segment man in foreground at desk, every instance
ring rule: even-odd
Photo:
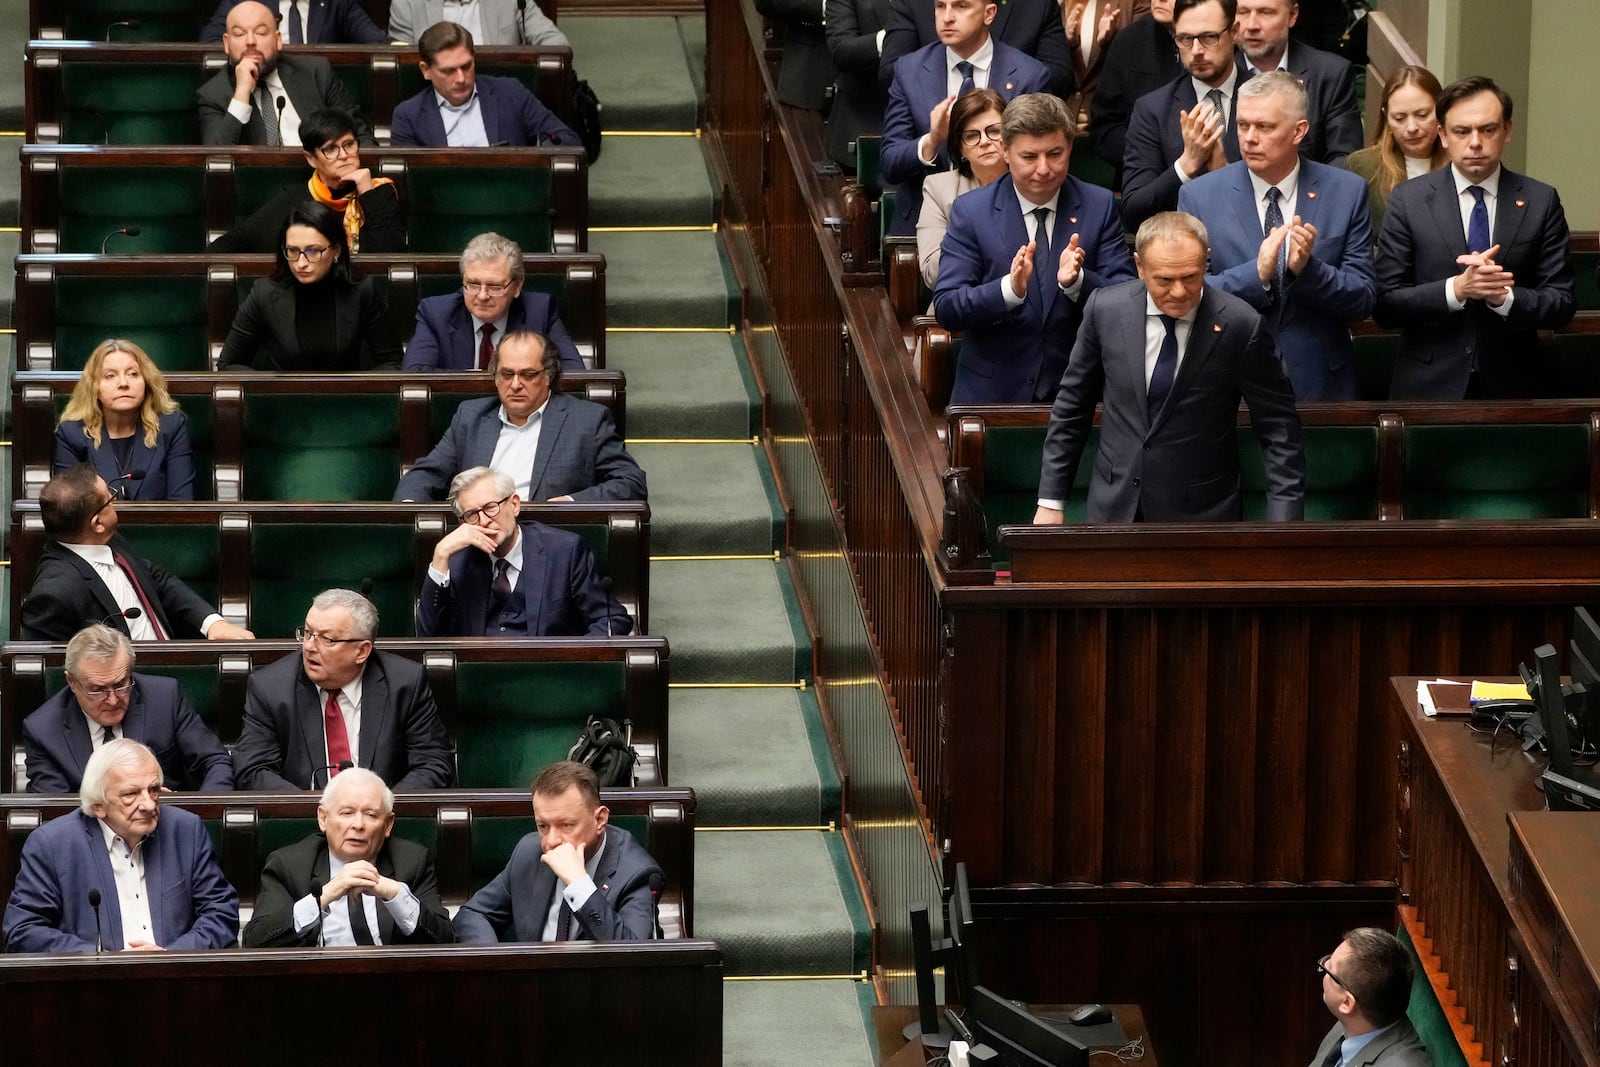
[[[100,949],[146,951],[222,948],[234,945],[238,935],[238,896],[221,871],[202,820],[179,807],[160,813],[162,770],[150,750],[136,741],[121,739],[107,743],[92,756],[85,770],[80,811],[54,818],[28,836],[3,923],[8,952],[86,952]]]
[[[449,917],[439,898],[433,856],[426,847],[403,838],[392,838],[394,795],[380,777],[360,767],[341,771],[323,791],[316,814],[320,831],[272,853],[266,861],[253,915],[242,936],[245,947],[450,943],[455,940]]]
[[[629,501],[646,499],[645,475],[627,451],[606,407],[557,391],[562,371],[560,355],[545,335],[525,330],[506,335],[489,366],[498,396],[466,401],[459,405],[438,445],[402,476],[394,496],[395,501],[443,500],[454,477],[465,469],[486,466],[513,476],[517,496],[528,501]]]
[[[508,866],[459,910],[454,921],[457,939],[465,943],[528,942],[580,940],[608,941],[652,939],[656,930],[656,899],[663,875],[659,866],[628,832],[608,824],[609,809],[600,802],[598,780],[590,767],[564,760],[542,770],[533,784],[532,797],[537,833],[526,835],[515,847]]]
[[[1432,1060],[1406,1015],[1412,984],[1412,965],[1406,949],[1392,933],[1372,927],[1350,930],[1334,952],[1318,961],[1324,1003],[1337,1021],[1322,1042],[1309,1067],[1430,1067]]]
[[[1254,310],[1237,298],[1203,284],[1210,244],[1205,227],[1191,215],[1166,211],[1147,220],[1138,230],[1135,258],[1140,280],[1099,290],[1091,296],[1053,408],[1045,442],[1036,524],[1061,524],[1098,401],[1103,403],[1099,445],[1087,497],[1087,519],[1094,523],[1213,521],[1241,518],[1242,508],[1236,423],[1240,398],[1247,404],[1266,467],[1268,520],[1302,519],[1306,478],[1303,439],[1293,395],[1271,336]]]
[[[229,754],[209,727],[197,716],[173,678],[134,673],[135,653],[127,635],[97,622],[76,633],[66,646],[64,661],[66,685],[24,720],[22,729],[29,792],[57,794],[78,791],[88,760],[106,744],[123,737],[138,741],[151,748],[162,768],[164,778],[180,788],[212,792],[233,789],[233,768]]]
[[[295,635],[302,649],[250,674],[241,733],[234,751],[238,787],[250,790],[297,790],[321,788],[346,767],[366,767],[404,791],[443,788],[453,783],[452,747],[421,665],[406,658],[374,650],[373,641],[378,625],[378,611],[362,594],[346,589],[329,589],[317,595]]]
[[[21,639],[65,643],[84,626],[102,621],[138,641],[204,637],[211,640],[250,640],[254,634],[225,620],[183,582],[153,562],[139,556],[118,533],[118,516],[112,491],[91,465],[82,464],[56,475],[40,490],[40,516],[47,539],[36,566],[31,587],[21,607]]]
[[[631,633],[632,619],[602,585],[592,555],[576,534],[534,521],[518,521],[521,504],[510,475],[479,466],[460,473],[453,481],[448,499],[461,523],[437,543],[418,600],[416,630],[419,637],[568,636],[619,636]]]

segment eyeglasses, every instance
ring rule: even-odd
[[[479,282],[464,282],[461,288],[466,295],[478,294],[496,296],[501,295],[514,285],[515,280],[497,283]]]
[[[338,644],[363,642],[365,638],[338,638],[316,632],[303,627],[299,627],[294,630],[294,637],[299,643],[304,644],[309,640],[314,641],[319,648],[326,650]]]
[[[135,685],[131,672],[118,681],[104,686],[82,686],[82,694],[96,701],[102,701],[114,695],[120,695],[128,693]]]
[[[329,251],[331,246],[313,246],[302,248],[291,246],[284,246],[283,251],[288,261],[292,263],[303,257],[310,263],[316,264]]]
[[[961,143],[966,146],[974,146],[984,139],[998,143],[1002,138],[1002,128],[1000,124],[994,124],[981,129],[969,129],[962,131],[960,138]]]
[[[494,501],[487,502],[480,507],[462,513],[460,517],[463,524],[479,525],[480,519],[493,519],[498,515],[503,505],[511,499],[512,494]]]
[[[1180,51],[1188,51],[1197,42],[1201,43],[1205,48],[1212,48],[1218,45],[1226,31],[1218,31],[1198,34],[1175,34],[1174,39]]]
[[[530,384],[546,372],[544,368],[537,369],[525,369],[518,371],[507,369],[500,369],[496,375],[499,381],[508,385],[515,379],[519,379],[525,384]]]
[[[339,142],[325,145],[318,148],[318,153],[324,160],[330,160],[356,154],[359,150],[359,142],[352,137]]]
[[[1327,963],[1331,957],[1332,953],[1329,953],[1318,960],[1316,964],[1316,971],[1330,979],[1340,986],[1348,991],[1349,987],[1336,975],[1331,972],[1327,967]]]

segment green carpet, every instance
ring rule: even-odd
[[[873,1003],[871,985],[857,981],[829,979],[763,982],[734,981],[724,982],[724,1063],[741,1067],[790,1067],[799,1063],[812,1067],[856,1067],[877,1062],[869,1035],[861,1029],[859,1018]]]
[[[667,637],[672,646],[672,677],[675,682],[788,682],[810,673],[811,647],[798,639],[798,609],[781,564],[769,561],[655,561],[651,565],[651,629]]]
[[[698,138],[683,136],[618,137],[607,138],[600,160],[589,173],[590,226],[709,225],[716,220],[716,204],[708,181],[704,155]]]
[[[744,362],[742,350],[732,335],[705,333],[611,333],[606,338],[608,368],[623,370],[628,380],[628,418],[630,434],[636,438],[748,438],[759,430],[760,406]]]
[[[692,130],[696,127],[698,112],[697,84],[691,74],[676,19],[669,17],[583,17],[563,14],[559,25],[572,44],[577,75],[589,81],[602,103],[602,128],[612,130]],[[602,156],[611,150],[612,141],[606,143]]]
[[[735,297],[722,256],[720,241],[716,234],[708,231],[683,233],[602,233],[590,235],[589,248],[607,256],[607,324],[611,327],[725,327],[736,321]]]
[[[697,825],[820,825],[839,817],[840,784],[828,752],[813,692],[793,689],[678,689],[671,691],[672,780],[693,783],[697,796]]]
[[[779,543],[782,517],[768,488],[764,454],[748,441],[725,444],[644,444],[634,441],[629,450],[648,475],[652,524],[652,554],[660,556],[699,554],[762,554],[771,552]]]

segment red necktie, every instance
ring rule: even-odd
[[[495,326],[491,323],[486,323],[480,328],[481,340],[478,355],[478,370],[487,370],[494,357],[494,348],[492,342],[492,337],[495,331]]]
[[[337,690],[328,690],[325,711],[325,729],[327,741],[327,760],[330,768],[329,773],[330,778],[338,773],[338,765],[343,762],[352,760],[348,736],[343,716],[339,704]]]
[[[145,618],[148,619],[157,639],[167,639],[153,608],[128,561],[121,553],[113,552],[113,560],[123,572],[134,591]]]

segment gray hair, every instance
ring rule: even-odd
[[[379,617],[377,609],[367,598],[352,590],[334,587],[317,594],[312,603],[313,609],[324,610],[336,607],[345,609],[349,614],[356,632],[354,636],[362,640],[372,640],[378,627]]]
[[[1142,255],[1149,244],[1156,240],[1173,240],[1188,236],[1198,241],[1202,249],[1208,254],[1210,250],[1209,236],[1205,225],[1195,216],[1184,212],[1170,211],[1157,214],[1146,220],[1139,228],[1135,238],[1135,253]]]
[[[457,516],[461,515],[458,499],[461,493],[484,478],[492,478],[497,499],[515,494],[516,485],[514,479],[509,475],[487,466],[478,466],[460,472],[451,481],[448,492],[447,501]]]
[[[1062,132],[1070,144],[1076,134],[1076,122],[1060,98],[1050,93],[1031,93],[1017,96],[1007,105],[1002,115],[1002,138],[1007,146],[1018,136],[1031,136],[1044,137],[1056,132]]]
[[[1288,71],[1275,70],[1256,75],[1241,83],[1236,94],[1238,98],[1260,98],[1276,95],[1285,97],[1284,104],[1285,112],[1292,123],[1307,118],[1309,109],[1308,96],[1301,79]]]
[[[107,742],[91,756],[85,767],[79,792],[81,812],[92,816],[94,806],[106,804],[106,780],[112,770],[135,768],[146,762],[155,763],[158,780],[164,784],[164,776],[159,763],[150,749],[139,742],[128,738],[121,738]]]
[[[136,658],[130,638],[120,631],[100,623],[95,623],[87,626],[77,632],[67,643],[64,658],[64,668],[67,674],[76,680],[78,664],[86,658],[97,663],[109,664],[121,653],[126,653],[131,670]]]
[[[376,772],[358,767],[351,767],[335,774],[329,781],[322,792],[319,802],[319,807],[331,810],[337,790],[343,785],[355,786],[375,784],[381,789],[383,814],[388,815],[394,810],[394,793]]]
[[[520,247],[515,241],[493,232],[486,232],[473,237],[464,248],[459,260],[460,271],[464,276],[470,263],[504,259],[507,263],[513,282],[522,280],[525,276],[523,253]]]

